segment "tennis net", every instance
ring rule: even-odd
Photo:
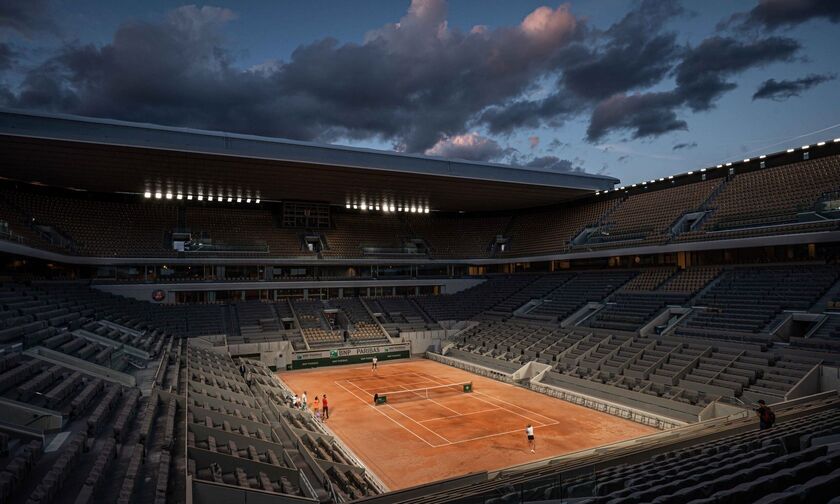
[[[433,400],[437,398],[463,393],[467,393],[472,392],[473,388],[472,382],[460,382],[456,383],[406,390],[394,390],[383,392],[379,392],[374,395],[376,404],[380,404],[411,401],[422,400]]]

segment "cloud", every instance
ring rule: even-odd
[[[155,21],[129,21],[120,25],[107,43],[87,44],[68,42],[40,62],[18,70],[13,88],[0,91],[0,105],[325,142],[364,140],[388,142],[401,151],[417,153],[454,149],[453,139],[468,138],[475,129],[491,135],[508,135],[544,126],[556,128],[578,118],[588,118],[587,140],[595,142],[612,133],[628,133],[631,138],[654,137],[689,127],[683,114],[712,109],[719,98],[737,86],[735,76],[748,69],[792,58],[801,48],[797,41],[784,37],[712,36],[693,46],[683,44],[668,23],[686,13],[677,0],[643,0],[609,27],[599,30],[573,14],[568,4],[537,8],[510,26],[477,26],[465,31],[448,26],[445,0],[413,0],[402,19],[367,32],[361,42],[344,43],[329,37],[298,46],[285,61],[268,55],[262,63],[243,68],[238,52],[231,50],[225,34],[238,15],[226,8],[186,5]],[[44,27],[46,0],[24,1],[3,2],[0,10],[14,13],[0,18],[0,26],[27,34]],[[0,72],[11,67],[14,55],[5,55],[0,45]],[[484,151],[475,159],[486,158],[497,153]],[[558,148],[551,142],[546,150]]]
[[[234,53],[227,50],[222,28],[237,16],[225,8],[185,6],[174,10],[162,22],[128,22],[120,26],[109,43],[102,45],[71,44],[27,74],[8,105],[55,110],[86,115],[277,136],[304,140],[387,139],[409,152],[424,152],[442,139],[465,133],[476,115],[491,106],[516,99],[556,68],[558,53],[572,41],[579,40],[585,28],[565,4],[553,9],[541,6],[516,25],[462,32],[448,27],[444,0],[413,0],[407,13],[399,21],[368,32],[362,43],[342,43],[328,37],[297,48],[289,59],[246,69],[238,68]]]
[[[832,74],[809,74],[808,76],[794,80],[782,80],[778,81],[772,78],[764,81],[753,95],[751,99],[768,99],[776,101],[783,101],[794,96],[798,96],[803,92],[822,83],[836,79],[836,75]]]
[[[815,19],[824,19],[835,24],[840,23],[840,2],[833,0],[759,0],[756,6],[748,12],[736,13],[725,22],[723,26],[739,25],[743,27],[748,27],[774,29],[785,26],[794,26]]]
[[[679,143],[674,145],[672,149],[674,151],[678,150],[691,149],[697,147],[698,144],[695,142],[688,142],[684,143]]]
[[[539,99],[518,99],[491,106],[481,114],[477,121],[486,125],[492,134],[507,134],[522,127],[535,128],[546,122],[555,127],[589,109],[599,101],[614,94],[647,87],[660,81],[669,71],[681,52],[673,32],[662,33],[663,28],[668,20],[681,14],[683,10],[675,0],[645,0],[605,31],[581,31],[587,36],[574,42],[556,53],[556,85],[549,95]]]
[[[592,113],[587,131],[587,138],[591,141],[596,141],[611,131],[618,130],[631,130],[634,138],[660,135],[670,131],[687,129],[687,124],[684,120],[678,119],[674,110],[680,103],[680,97],[674,93],[666,92],[662,93],[649,93],[629,95],[619,94],[601,102]]]
[[[56,32],[57,26],[53,19],[48,13],[48,0],[3,0],[0,4],[0,32],[6,30],[16,32],[30,39],[35,33],[47,31]]]
[[[12,68],[16,54],[16,51],[9,44],[0,42],[0,71],[7,70]]]
[[[680,53],[674,32],[661,33],[667,21],[684,13],[681,7],[675,0],[645,0],[599,36],[606,42],[589,47],[577,46],[577,51],[567,51],[563,63],[562,83],[567,90],[585,99],[603,99],[620,92],[647,87],[660,81],[668,72]]]
[[[585,173],[583,168],[575,165],[573,161],[566,159],[561,159],[555,156],[544,156],[540,157],[536,157],[524,163],[517,165],[519,166],[527,168],[569,173]]]
[[[687,122],[677,117],[677,111],[686,107],[694,112],[710,110],[723,94],[736,88],[737,84],[729,80],[733,76],[751,68],[758,67],[774,62],[791,60],[801,47],[797,41],[784,37],[768,37],[745,42],[729,37],[713,36],[704,40],[695,47],[686,50],[681,61],[674,70],[676,86],[672,91],[629,94],[617,94],[599,103],[593,110],[587,132],[587,140],[594,142],[611,132],[624,130],[630,132],[633,138],[654,137],[673,131],[687,129]]]
[[[505,150],[494,140],[482,136],[476,133],[470,133],[445,138],[440,140],[432,147],[425,151],[426,155],[439,157],[461,159],[473,161],[487,161],[496,160],[500,158],[505,154]]]
[[[679,94],[690,108],[695,111],[708,110],[713,106],[713,102],[725,92],[735,88],[736,84],[725,79],[748,69],[780,61],[790,61],[794,55],[801,47],[800,43],[793,39],[785,37],[769,37],[748,42],[743,42],[731,37],[712,36],[706,39],[688,52],[676,69],[676,80]]]

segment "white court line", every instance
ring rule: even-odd
[[[557,423],[557,420],[551,418],[528,409],[509,402],[474,390],[471,394],[478,394],[504,403],[516,408],[533,414],[544,419],[548,419],[552,423],[546,424],[543,422],[537,422],[530,417],[523,415],[485,399],[483,399],[474,395],[473,398],[499,408],[512,414],[536,423],[543,424],[541,426]],[[429,376],[430,380],[436,381],[437,379]]]
[[[524,436],[524,429],[517,429],[510,431],[492,434],[465,439],[464,440],[452,441],[450,443],[451,445],[458,444],[480,440],[498,436],[506,435],[514,433],[521,432]],[[538,428],[547,427],[559,424],[559,421],[555,421],[554,423],[542,425],[534,426],[535,431]]]
[[[386,403],[385,406],[389,407],[392,410],[397,412],[416,424],[422,427],[434,435],[445,441],[447,443],[451,442],[444,437],[425,426],[414,419],[400,410]],[[358,388],[364,392],[365,391],[352,383],[349,383],[357,388]]]
[[[413,435],[431,447],[434,448],[444,445],[435,445],[430,443],[416,433],[409,429],[404,425],[402,423],[398,422],[374,406],[369,404],[354,393],[336,381],[334,381],[335,384],[343,389],[355,397],[363,402],[368,407],[373,408],[377,412],[384,416],[394,423],[400,427]]]
[[[433,386],[438,385],[433,382],[432,385],[429,384],[427,379],[422,382],[416,382],[405,384],[398,384],[390,385],[388,386],[409,387],[419,388]],[[349,383],[350,383],[363,390],[367,393],[372,396],[373,395],[364,388],[361,387],[351,380],[344,380]],[[393,392],[396,390],[389,390],[388,391]],[[382,392],[388,392],[383,390]]]
[[[460,413],[434,400],[428,397],[423,397],[418,394],[414,394],[421,398],[429,401],[457,415],[460,415]],[[406,390],[411,390],[402,385],[398,385],[401,387],[405,389]]]
[[[502,408],[494,408],[488,409],[475,411],[467,413],[461,413],[454,415],[433,418],[424,420],[420,420],[419,422],[428,422],[466,416],[495,411],[498,411]]]

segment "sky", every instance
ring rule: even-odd
[[[502,163],[548,170],[605,174],[630,184],[840,136],[840,0],[581,0],[564,3],[529,0],[406,0],[218,1],[204,5],[158,0],[123,2],[95,0],[3,0],[0,4],[0,107],[75,114]]]

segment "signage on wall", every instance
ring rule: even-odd
[[[153,301],[158,302],[162,302],[166,297],[166,292],[163,290],[159,289],[152,291],[152,297]]]

